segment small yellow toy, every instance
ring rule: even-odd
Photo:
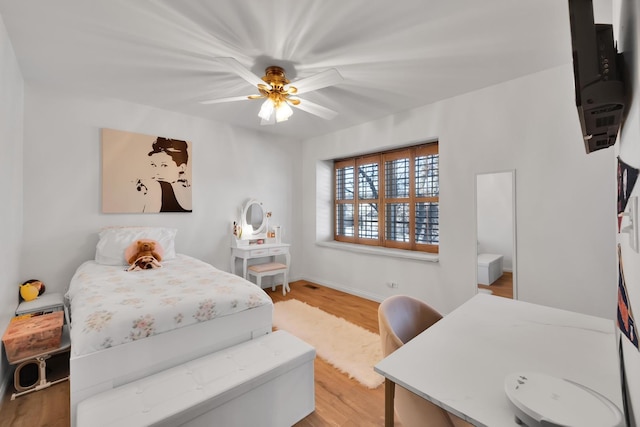
[[[45,288],[44,284],[39,280],[32,279],[25,282],[20,286],[20,297],[25,301],[31,301],[35,299],[44,292]]]

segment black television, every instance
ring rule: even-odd
[[[594,24],[593,0],[568,0],[570,20],[576,103],[584,140],[586,152],[590,153],[614,145],[622,122],[625,105],[625,92],[622,74],[622,59],[616,48],[611,24]]]

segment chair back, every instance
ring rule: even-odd
[[[382,342],[384,356],[386,357],[441,319],[442,315],[427,304],[417,299],[402,294],[385,299],[380,305],[378,311],[379,329]],[[395,388],[394,408],[404,427],[472,427],[470,424],[430,402],[398,385]]]
[[[401,295],[397,295],[385,299],[380,305],[378,311],[379,328],[382,341],[384,356],[387,356],[441,319],[442,315],[434,309],[424,302],[409,296]]]

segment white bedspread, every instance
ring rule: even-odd
[[[70,302],[71,312],[71,333],[72,351],[74,355],[82,355],[183,327],[267,304],[272,304],[272,300],[263,290],[241,277],[219,270],[204,262],[188,256],[179,254],[176,258],[162,263],[162,268],[128,272],[126,266],[108,266],[98,264],[94,261],[87,261],[80,265],[72,279],[66,295]]]

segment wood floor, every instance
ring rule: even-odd
[[[350,379],[317,356],[315,360],[315,385],[316,411],[295,425],[301,427],[334,426],[384,426],[384,386],[371,390]],[[10,401],[10,393],[4,397],[0,413],[0,427],[67,427],[69,423],[69,382],[63,382],[44,390],[26,395]],[[338,316],[378,334],[377,309],[378,303],[304,281],[291,282],[291,292],[283,297],[279,286],[274,293],[269,289],[265,289],[275,302],[294,298]],[[398,421],[395,426],[401,426]]]
[[[15,391],[12,384],[7,387],[7,392],[3,398],[2,405],[0,409],[0,427],[66,427],[70,426],[69,409],[69,398],[70,390],[68,381],[64,381],[46,389],[18,397],[14,401],[10,400],[11,393]],[[68,374],[68,353],[55,356],[47,361],[47,378],[54,380]],[[30,382],[22,382],[23,385]]]
[[[492,291],[492,294],[497,296],[509,298],[513,298],[513,278],[511,272],[504,272],[503,275],[490,285],[484,285],[478,284],[478,288],[482,289],[486,289]]]

